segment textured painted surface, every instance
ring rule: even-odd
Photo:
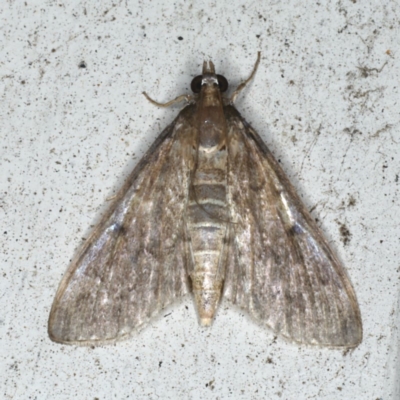
[[[400,167],[399,147],[400,6],[388,0],[304,5],[303,1],[275,2],[164,2],[70,2],[66,3],[18,2],[1,4],[0,77],[1,193],[0,328],[0,396],[9,399],[118,399],[122,398],[303,399],[398,399],[400,394],[397,382],[399,332],[399,201]],[[295,346],[275,337],[224,303],[211,330],[198,327],[191,298],[186,298],[128,341],[99,349],[67,347],[50,342],[46,334],[47,319],[54,293],[74,253],[107,207],[107,200],[114,195],[145,150],[177,113],[177,109],[157,109],[141,96],[143,90],[161,102],[189,92],[190,81],[198,73],[204,57],[211,57],[218,71],[230,79],[231,87],[248,75],[259,49],[263,57],[255,80],[237,102],[237,107],[271,148],[348,271],[360,305],[364,327],[364,342],[351,353]]]

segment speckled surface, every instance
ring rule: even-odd
[[[327,399],[398,399],[400,394],[398,362],[399,340],[399,217],[400,167],[399,146],[400,6],[392,1],[346,1],[316,3],[267,1],[171,2],[161,0],[149,2],[8,2],[0,5],[0,133],[1,137],[0,224],[0,398],[9,399]],[[97,348],[66,346],[53,343],[47,337],[47,318],[58,284],[74,253],[107,207],[107,203],[156,136],[176,116],[177,108],[157,109],[140,94],[145,90],[160,102],[188,92],[191,79],[199,73],[203,59],[209,56],[233,87],[250,73],[259,49],[263,57],[255,80],[236,103],[238,109],[266,141],[321,226],[330,243],[346,267],[357,294],[364,323],[364,342],[352,352],[300,347],[275,338],[228,304],[222,304],[212,329],[199,328],[191,297],[171,308],[127,341]]]

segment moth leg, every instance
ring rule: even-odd
[[[257,59],[252,71],[252,72],[248,79],[241,83],[234,92],[230,99],[229,103],[232,104],[233,104],[240,93],[244,88],[253,78],[258,68],[260,62],[261,56],[261,52],[258,52]]]
[[[172,105],[180,102],[184,100],[188,102],[190,102],[194,99],[193,98],[191,95],[181,95],[174,99],[168,102],[164,103],[160,103],[154,100],[148,96],[146,92],[143,92],[143,94],[147,99],[149,101],[153,104],[159,107],[168,107]]]

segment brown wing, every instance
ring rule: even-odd
[[[190,126],[187,122],[193,114],[194,106],[189,106],[180,113],[175,121],[161,134],[135,169],[119,193],[113,205],[86,242],[81,251],[70,266],[59,287],[50,315],[48,328],[50,338],[56,342],[89,344],[117,340],[124,337],[176,298],[189,292],[187,270],[188,261],[185,245],[184,222],[183,217],[187,199],[191,163]]]
[[[252,316],[268,326],[275,332],[296,342],[315,345],[337,347],[356,347],[362,340],[361,317],[355,294],[346,273],[332,252],[316,224],[302,203],[282,170],[258,135],[245,121],[234,107],[229,106],[225,109],[229,134],[229,184],[232,225],[233,232],[226,275],[224,295],[234,303],[249,311]]]

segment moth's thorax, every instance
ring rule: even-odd
[[[206,152],[213,152],[222,148],[226,142],[226,122],[223,110],[223,103],[221,93],[218,86],[218,80],[214,74],[205,74],[202,81],[203,85],[197,103],[197,111],[196,115],[199,138],[199,150]]]

